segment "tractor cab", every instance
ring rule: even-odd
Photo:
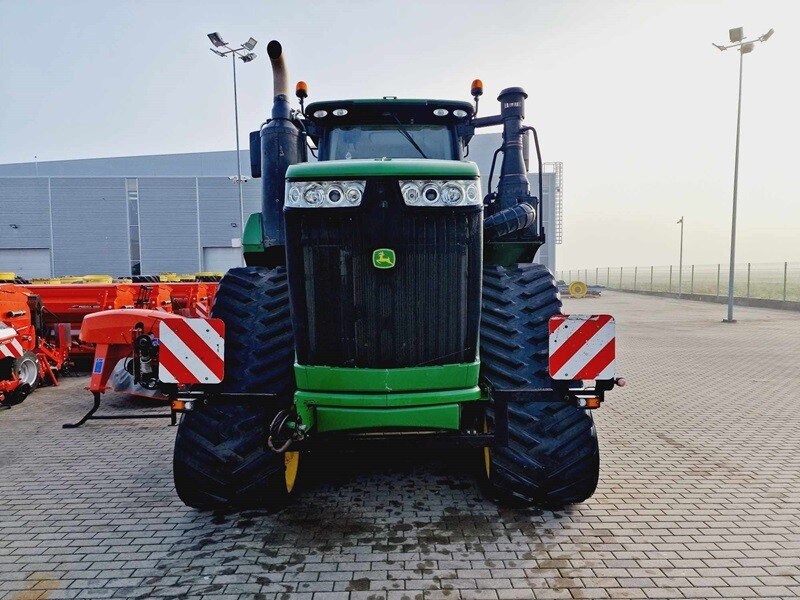
[[[463,159],[462,128],[468,124],[474,112],[472,105],[466,102],[437,100],[414,100],[386,98],[377,100],[353,100],[316,102],[309,105],[305,112],[307,127],[309,136],[318,149],[319,161],[362,159],[425,159],[458,160]]]

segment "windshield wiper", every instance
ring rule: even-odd
[[[391,116],[395,120],[397,124],[398,129],[403,136],[408,140],[419,153],[423,158],[428,158],[421,148],[402,124],[398,117],[393,113],[385,113],[385,115]]]

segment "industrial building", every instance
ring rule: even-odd
[[[260,179],[242,182],[242,208],[235,179],[237,154],[233,151],[21,163],[0,165],[0,272],[14,272],[23,277],[32,278],[92,273],[122,276],[168,272],[222,271],[241,264],[242,211],[245,217],[260,210]],[[555,247],[561,236],[561,200],[562,188],[560,163],[552,163],[543,176],[544,210],[547,242],[536,258],[555,272]],[[501,144],[500,134],[475,135],[468,159],[480,165],[485,194],[493,151]],[[249,152],[241,152],[242,171],[249,174]],[[532,193],[536,193],[538,182],[536,174],[530,174]]]

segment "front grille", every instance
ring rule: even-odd
[[[287,211],[287,257],[297,353],[299,364],[373,368],[391,368],[471,362],[475,360],[480,306],[481,238],[481,213],[479,208],[438,209],[410,209],[404,205],[395,179],[369,179],[361,207],[354,209],[311,209]],[[372,252],[379,248],[390,248],[397,254],[394,269],[376,269],[372,263]]]

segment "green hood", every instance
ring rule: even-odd
[[[356,160],[336,160],[296,164],[289,167],[286,174],[287,180],[324,180],[381,176],[386,177],[406,177],[413,178],[446,177],[461,179],[472,179],[480,176],[476,163],[467,161],[439,160],[429,159],[360,159]]]

